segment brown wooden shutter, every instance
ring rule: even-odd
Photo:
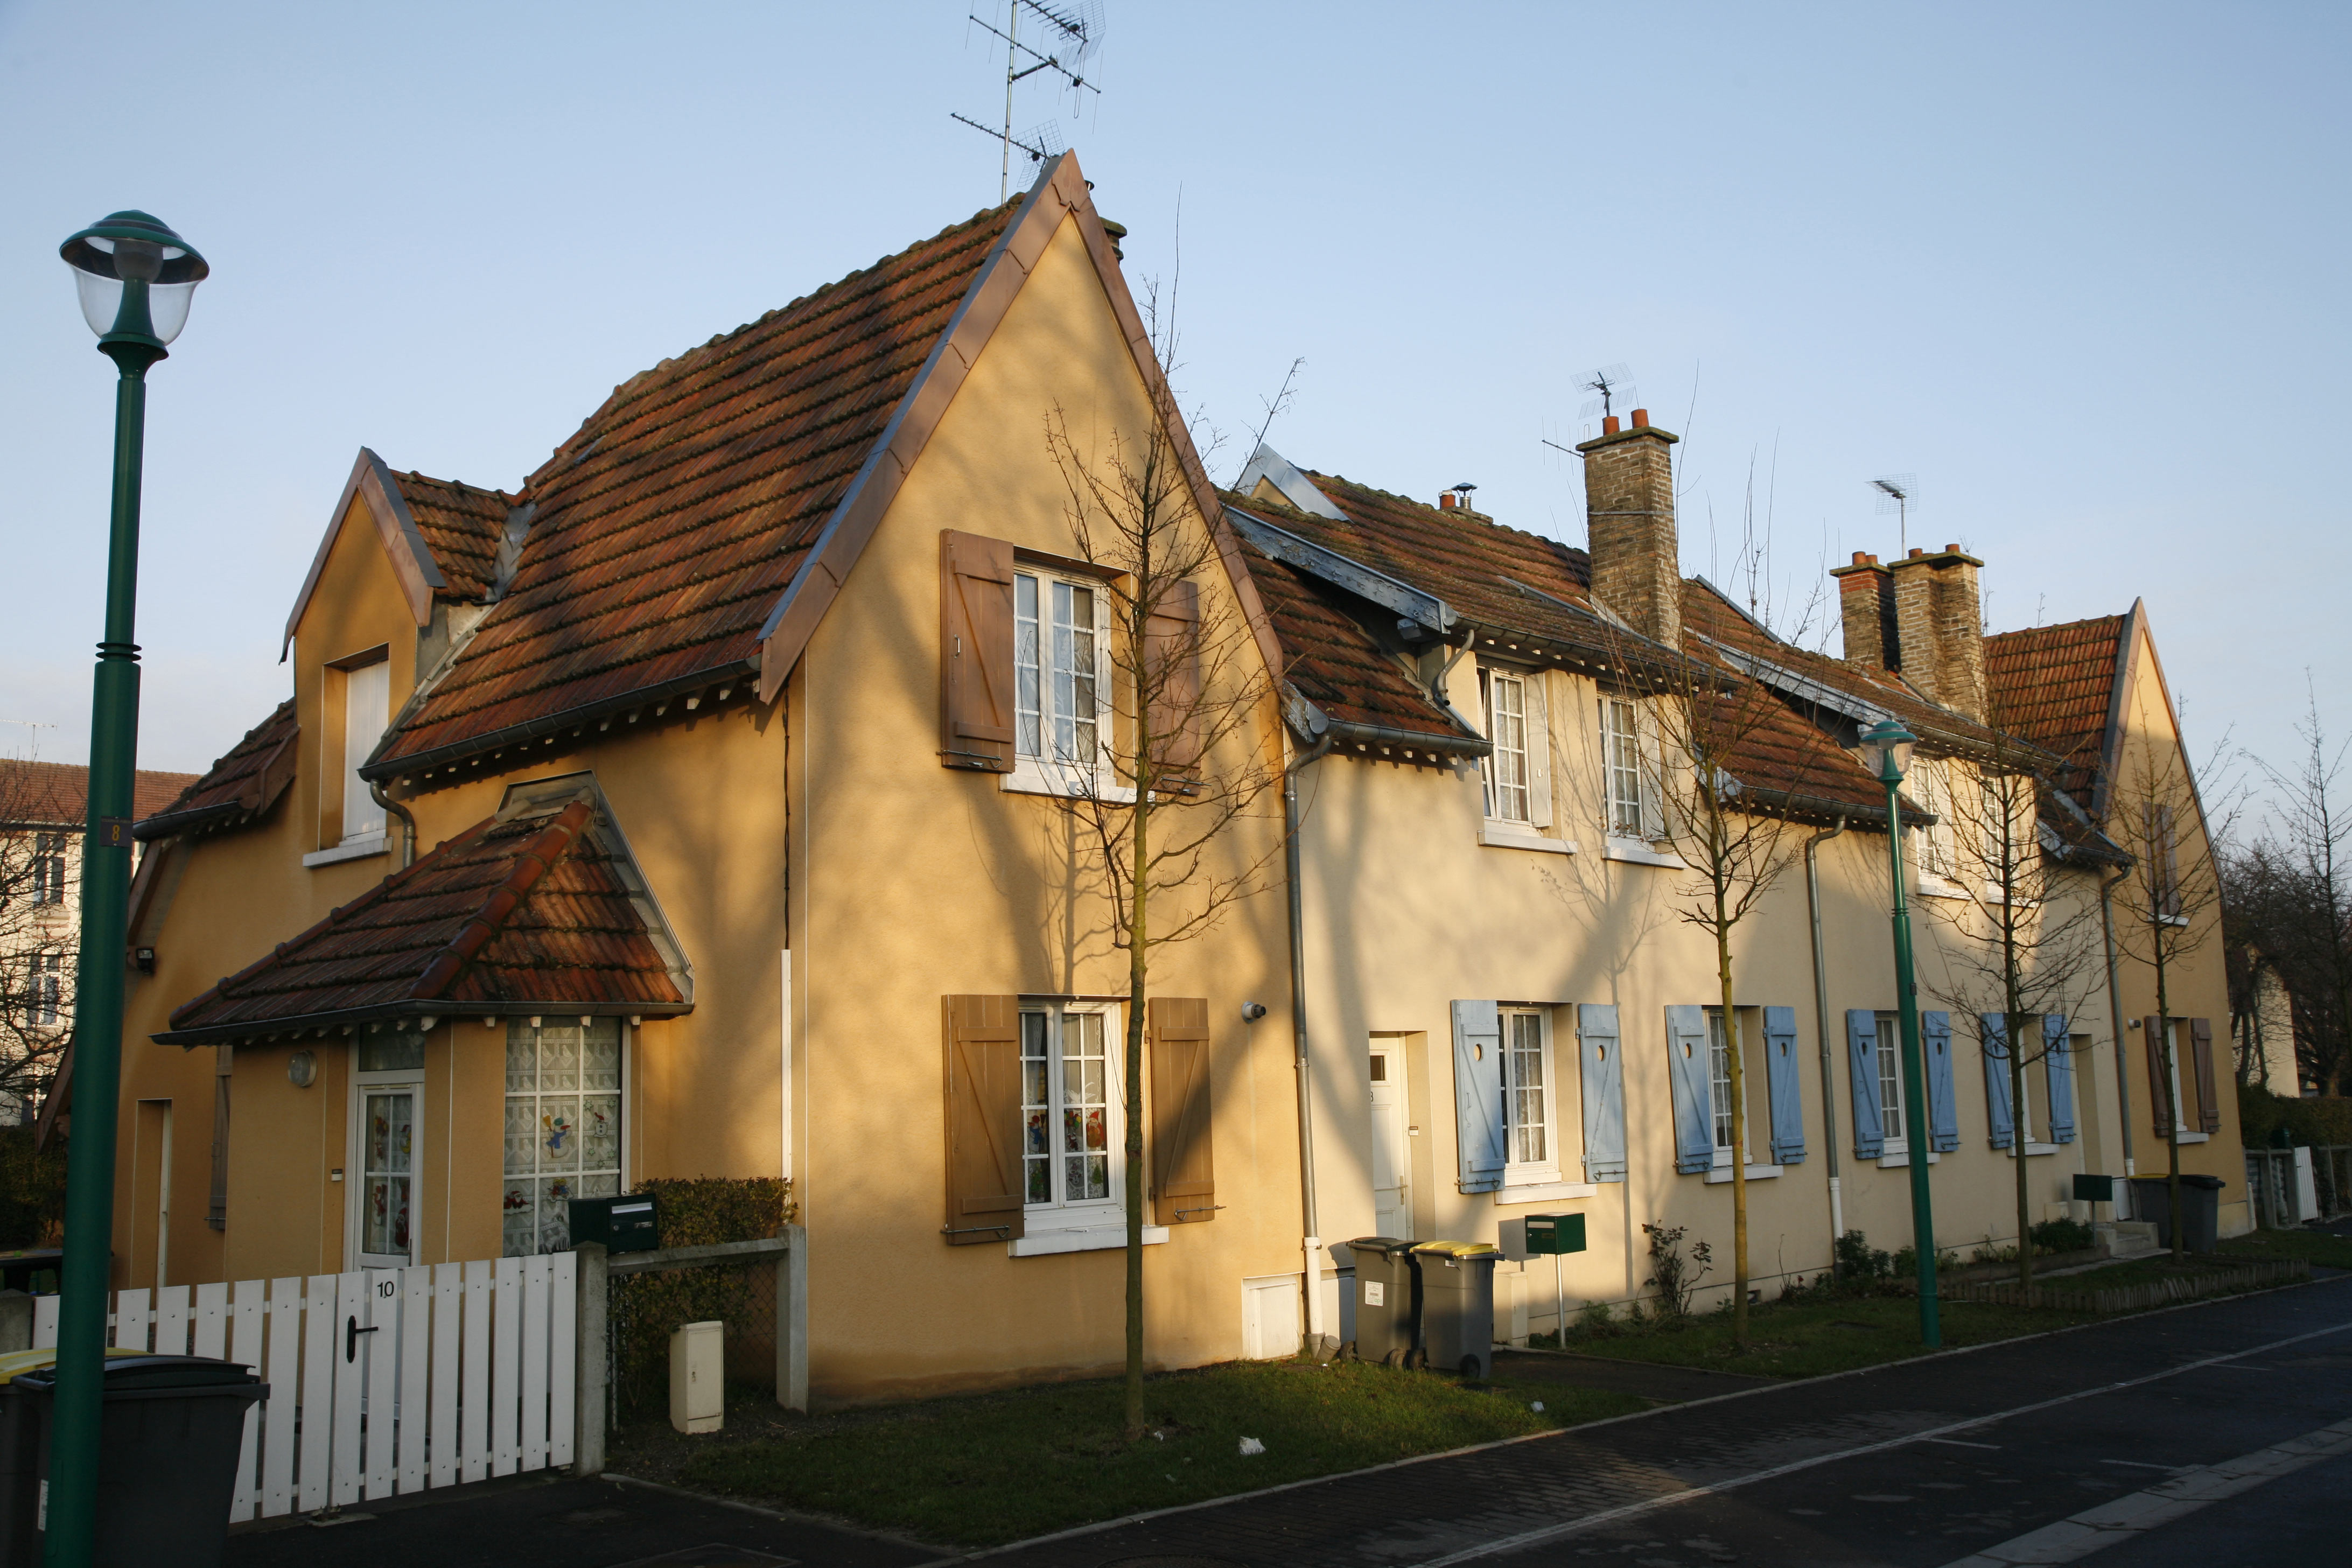
[[[2150,1109],[2157,1136],[2168,1141],[2176,1123],[2170,1099],[2170,1079],[2166,1069],[2163,1021],[2160,1017],[2149,1016],[2143,1020],[2150,1090]]]
[[[2189,1019],[2192,1054],[2201,1131],[2210,1133],[2220,1131],[2221,1120],[2214,1070],[2211,1025],[2209,1018]]]
[[[1167,584],[1147,621],[1144,668],[1154,689],[1150,708],[1150,729],[1155,739],[1154,756],[1169,789],[1181,788],[1196,778],[1201,751],[1200,699],[1200,606],[1197,584],[1187,580]]]
[[[1008,1241],[1024,1236],[1024,1213],[1018,999],[1011,995],[950,995],[943,997],[946,1069],[946,1240],[952,1245]]]
[[[1160,997],[1149,1000],[1147,1009],[1151,1063],[1152,1129],[1151,1170],[1155,1223],[1164,1226],[1213,1220],[1215,1210],[1211,1122],[1212,1110],[1207,1002],[1200,998]]]
[[[1009,773],[1013,766],[1014,675],[1013,549],[1009,542],[954,531],[941,531],[941,761],[946,766]]]

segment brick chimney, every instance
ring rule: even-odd
[[[1891,568],[1902,671],[1912,685],[1932,700],[1980,723],[1986,721],[1987,700],[1979,574],[1982,563],[1948,543],[1944,551],[1931,554],[1916,548]]]
[[[1679,437],[1650,425],[1647,409],[1634,409],[1629,428],[1620,429],[1613,416],[1604,421],[1604,434],[1576,447],[1585,458],[1591,592],[1641,634],[1671,646],[1679,646],[1681,586],[1669,448]]]
[[[1854,552],[1851,565],[1832,569],[1831,575],[1838,581],[1843,621],[1844,659],[1874,673],[1901,669],[1893,577],[1874,555]]]

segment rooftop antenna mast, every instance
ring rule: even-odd
[[[1011,153],[1017,148],[1040,164],[1065,150],[1055,124],[1049,121],[1017,137],[1013,131],[1015,86],[1023,79],[1047,70],[1066,80],[1075,100],[1085,92],[1101,92],[1085,75],[1099,48],[1104,30],[1102,0],[1007,0],[1007,23],[1002,29],[974,14],[968,20],[1007,44],[1005,100],[1002,127],[992,127],[951,110],[950,118],[1000,141],[1003,150],[1000,183],[1000,205],[1009,197]],[[1021,40],[1018,35],[1024,14],[1037,30],[1043,50]]]
[[[1907,513],[1910,507],[1918,503],[1918,493],[1915,474],[1901,474],[1880,477],[1870,481],[1872,487],[1880,493],[1876,510],[1879,514],[1895,513],[1898,515],[1901,553],[1907,554]]]
[[[1580,410],[1580,420],[1589,421],[1597,414],[1605,418],[1613,416],[1615,405],[1622,401],[1630,406],[1639,398],[1629,365],[1620,363],[1599,368],[1579,378],[1577,384],[1580,390],[1599,395],[1585,403]],[[1586,431],[1588,437],[1591,434],[1589,426]]]

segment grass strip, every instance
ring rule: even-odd
[[[2352,1237],[2324,1231],[2303,1229],[2265,1229],[2220,1243],[2220,1250],[2224,1254],[2270,1258],[2297,1257],[2306,1258],[2315,1267],[2352,1270]]]
[[[1640,1411],[1649,1403],[1633,1394],[1548,1384],[1466,1385],[1448,1377],[1348,1363],[1325,1366],[1307,1361],[1226,1364],[1154,1377],[1146,1387],[1150,1435],[1131,1446],[1120,1436],[1121,1389],[1116,1382],[1061,1384],[992,1394],[948,1398],[781,1426],[758,1438],[730,1442],[700,1439],[675,1473],[679,1485],[968,1547],[991,1545],[1073,1526]],[[1265,1452],[1244,1456],[1242,1439],[1255,1438]]]
[[[1728,1312],[1712,1312],[1675,1320],[1612,1324],[1602,1329],[1571,1326],[1564,1348],[1586,1355],[1796,1379],[1897,1362],[1927,1352],[1919,1339],[1916,1298],[1889,1295],[1826,1298],[1759,1304],[1750,1308],[1750,1344],[1744,1352],[1734,1342]],[[1938,1304],[1943,1348],[1949,1349],[2010,1339],[2095,1321],[2091,1313],[1945,1301]]]

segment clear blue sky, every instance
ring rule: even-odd
[[[1272,440],[1296,460],[1423,498],[1464,479],[1502,521],[1582,542],[1575,467],[1540,444],[1580,436],[1575,372],[1628,361],[1658,422],[1685,433],[1684,564],[1720,571],[1735,547],[1752,460],[1784,611],[1851,549],[1895,550],[1865,480],[1913,470],[1926,498],[1911,540],[1981,554],[1995,629],[2119,611],[2144,595],[2193,736],[2285,752],[2310,667],[2333,724],[2347,729],[2347,503],[2334,453],[2347,419],[2347,190],[2352,14],[2338,6],[1159,5],[1109,0],[1099,100],[1077,117],[1038,79],[1021,88],[1017,127],[1055,121],[1129,237],[1130,280],[1181,276],[1179,387],[1228,438],[1211,464],[1229,479],[1286,366],[1307,361]],[[434,475],[511,489],[627,375],[994,203],[995,147],[947,113],[1001,114],[1003,57],[956,5],[145,5],[0,0],[0,144],[11,150],[0,226],[0,504],[8,590],[0,626],[0,749],[79,760],[102,585],[111,374],[81,322],[57,244],[109,209],[144,206],[181,229],[214,263],[184,336],[152,378],[141,632],[148,663],[142,764],[199,770],[286,693],[278,632],[358,447]]]

